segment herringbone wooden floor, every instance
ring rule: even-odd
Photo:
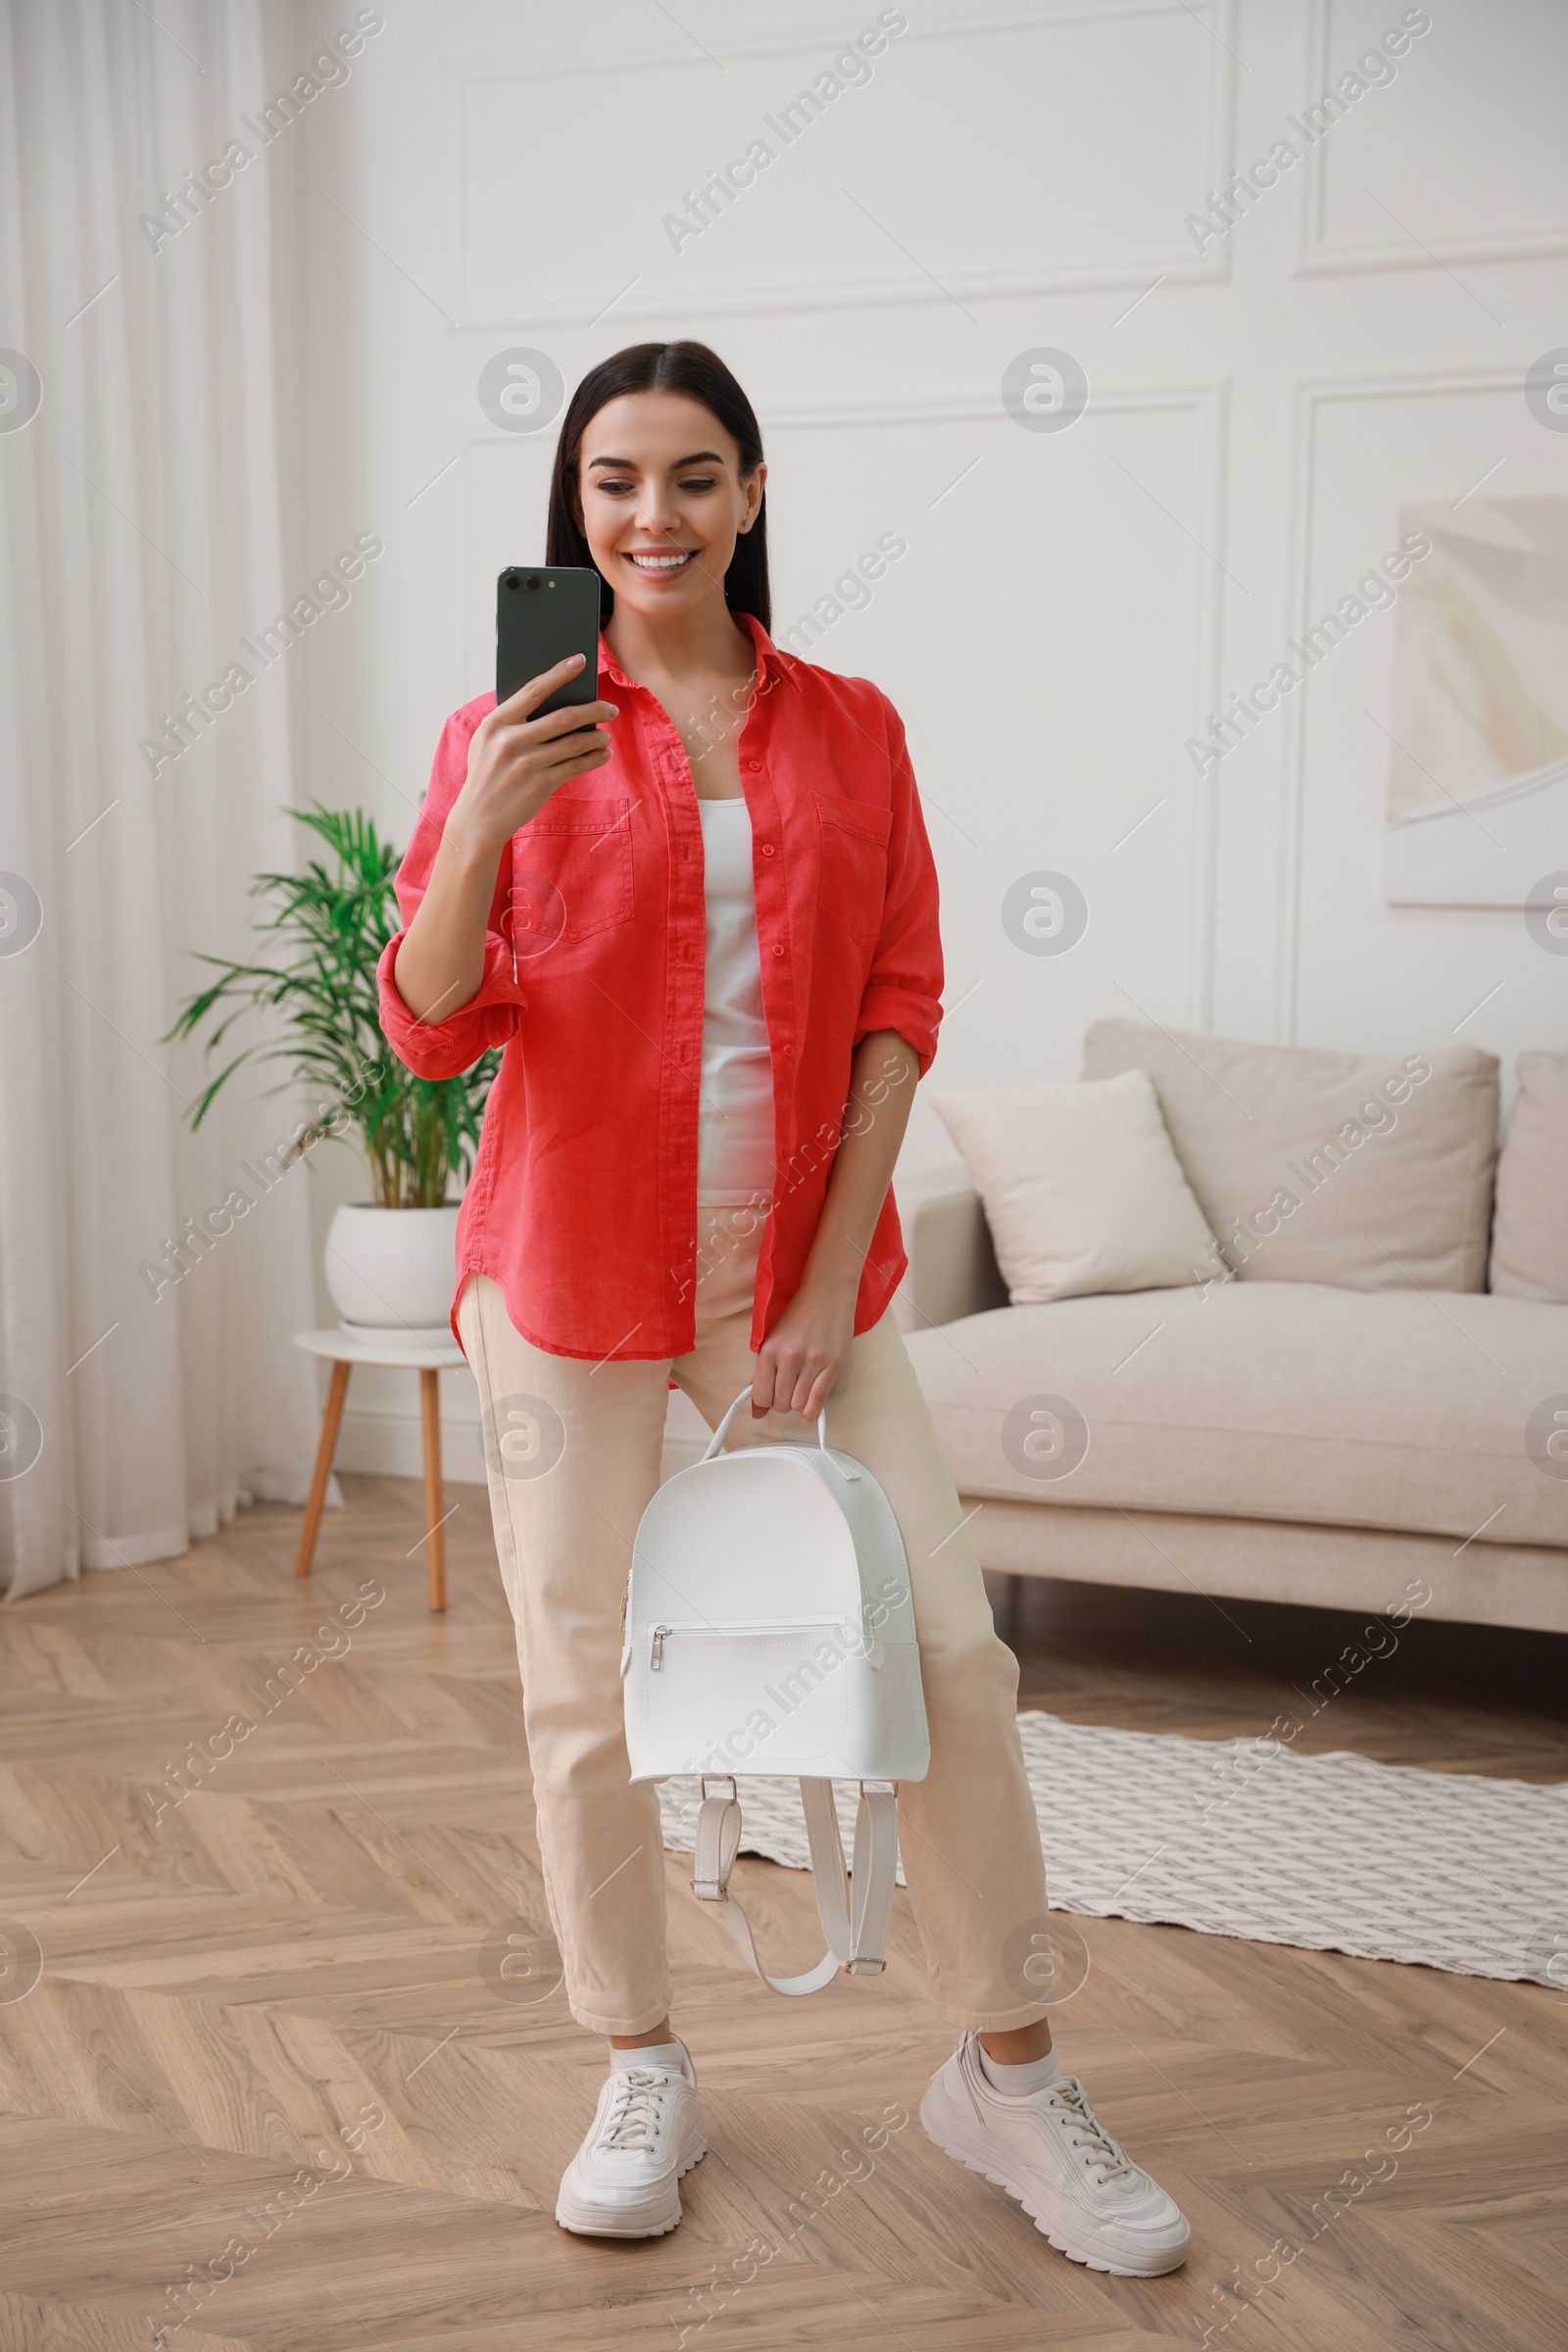
[[[621,2247],[569,2238],[552,2221],[556,2182],[591,2110],[604,2060],[545,1975],[499,1990],[490,1932],[544,1918],[513,1653],[480,1491],[464,1488],[450,1528],[451,1614],[427,1616],[415,1486],[349,1478],[350,1509],[329,1514],[311,1587],[291,1575],[298,1513],[261,1506],[179,1562],[103,1575],[0,1611],[4,1685],[0,2020],[0,2344],[14,2352],[130,2352],[160,2338],[182,2352],[478,2352],[700,2345],[703,2352],[902,2344],[910,2352],[1055,2345],[1122,2352],[1210,2340],[1246,2352],[1556,2349],[1568,2340],[1568,2234],[1563,2231],[1567,2003],[1543,1990],[1103,1920],[1079,1920],[1094,1964],[1057,2038],[1110,2122],[1193,2217],[1196,2244],[1185,2272],[1152,2283],[1093,2276],[1057,2257],[1008,2202],[926,2142],[913,2109],[952,2037],[925,2002],[914,1929],[901,1894],[888,1977],[782,2004],[740,1972],[721,1922],[699,1910],[668,1863],[679,2012],[702,2076],[712,2151],[686,2182],[686,2222],[666,2239]],[[1317,1613],[1036,1586],[1012,1625],[1029,1701],[1077,1719],[1218,1737],[1259,1732],[1348,1636]],[[1314,1724],[1310,1740],[1399,1761],[1553,1779],[1565,1774],[1563,1642],[1414,1624],[1396,1655]],[[808,1880],[752,1861],[738,1871],[770,1948],[787,1964],[814,1946]],[[1432,2113],[1394,2172],[1324,2207],[1323,2199],[1414,2106]],[[1227,2285],[1260,2259],[1279,2276],[1238,2301]]]

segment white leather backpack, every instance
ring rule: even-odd
[[[897,1867],[897,1783],[924,1778],[930,1752],[904,1540],[884,1492],[861,1463],[828,1446],[825,1415],[817,1420],[817,1444],[767,1444],[724,1451],[724,1440],[749,1389],[728,1409],[702,1459],[664,1483],[648,1505],[636,1534],[621,1654],[626,1738],[633,1781],[701,1775],[693,1886],[700,1899],[722,1903],[744,1959],[777,1992],[804,1995],[839,1973],[881,1973]],[[810,1971],[776,1979],[761,1970],[744,1914],[726,1886],[743,1827],[737,1783],[748,1775],[799,1777],[827,1953]],[[852,1905],[831,1785],[836,1776],[861,1783],[854,1844]],[[727,1794],[709,1795],[710,1780],[727,1784]]]

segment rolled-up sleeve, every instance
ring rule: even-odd
[[[937,878],[902,722],[886,698],[880,698],[887,731],[891,768],[891,813],[883,917],[858,1018],[855,1045],[873,1032],[893,1029],[916,1052],[922,1077],[934,1057],[940,1021],[944,969],[939,929]]]
[[[379,1015],[383,1034],[398,1056],[417,1077],[444,1080],[468,1068],[489,1049],[504,1046],[515,1030],[526,1000],[516,980],[513,952],[505,927],[509,919],[510,856],[502,858],[486,928],[483,976],[475,994],[448,1016],[434,1021],[420,1019],[408,1007],[393,978],[398,951],[426,890],[447,816],[465,781],[470,738],[493,698],[484,698],[449,718],[438,743],[427,791],[394,883],[403,925],[383,950],[378,966]]]

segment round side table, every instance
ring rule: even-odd
[[[343,1326],[294,1335],[294,1343],[309,1353],[331,1360],[333,1368],[296,1566],[298,1577],[310,1574],[324,1500],[353,1367],[356,1363],[418,1370],[420,1387],[428,1589],[431,1611],[446,1608],[444,1522],[438,1372],[465,1365],[466,1360],[447,1325],[427,1330],[387,1330]]]

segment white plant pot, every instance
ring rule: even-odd
[[[344,1323],[358,1327],[429,1330],[448,1325],[455,1287],[455,1237],[460,1205],[389,1209],[367,1203],[344,1203],[336,1209],[323,1247],[326,1286]]]

